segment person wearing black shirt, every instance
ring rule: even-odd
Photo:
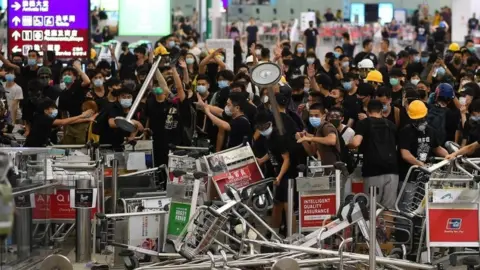
[[[147,133],[152,133],[153,143],[153,147],[156,167],[168,163],[169,144],[178,145],[190,145],[192,139],[185,137],[184,128],[190,126],[191,117],[190,104],[187,99],[181,80],[175,68],[173,69],[173,74],[174,84],[177,91],[175,98],[169,98],[171,92],[164,78],[160,72],[156,70],[155,76],[159,84],[153,88],[153,96],[149,97],[146,104],[147,128]]]
[[[354,56],[354,52],[356,45],[351,39],[350,34],[347,32],[346,32],[342,34],[343,41],[342,46],[343,49],[345,54],[346,55],[350,58],[353,58]]]
[[[115,151],[123,151],[123,144],[126,137],[128,141],[132,141],[136,134],[143,131],[143,125],[138,121],[133,119],[131,120],[135,127],[135,131],[131,133],[126,132],[117,126],[115,122],[115,118],[120,117],[126,117],[129,111],[132,104],[133,99],[133,95],[131,89],[124,87],[116,91],[118,96],[118,102],[116,102],[108,112],[108,124],[110,129],[112,129],[111,136],[107,138],[103,141],[111,145]]]
[[[408,182],[405,194],[413,194],[415,175],[411,175],[410,179],[405,179],[410,168],[410,167],[415,165],[421,167],[425,166],[432,156],[445,157],[448,153],[441,145],[436,134],[436,130],[427,123],[426,117],[428,113],[428,109],[422,101],[417,100],[409,103],[408,115],[412,122],[401,130],[398,137],[399,139],[398,149],[399,148],[401,157],[399,166],[400,176],[400,182],[407,180]],[[403,203],[407,203],[413,199],[413,197],[404,199]]]
[[[242,144],[246,136],[247,141],[251,141],[252,135],[252,131],[251,124],[247,117],[245,116],[244,111],[247,101],[248,102],[244,94],[240,93],[231,93],[227,101],[227,104],[224,110],[215,106],[209,105],[200,100],[198,102],[199,107],[204,109],[205,113],[210,119],[220,130],[224,130],[229,133],[227,141],[227,148],[235,147]]]
[[[371,100],[368,104],[368,111],[369,117],[358,122],[355,129],[356,134],[349,145],[350,149],[359,147],[359,150],[363,155],[362,175],[364,179],[364,190],[368,193],[369,186],[375,186],[379,188],[378,199],[380,204],[388,208],[394,208],[395,206],[398,182],[398,168],[396,144],[396,126],[391,122],[383,118],[381,113],[383,106],[381,102],[377,100]]]
[[[269,161],[273,166],[275,171],[276,179],[273,183],[276,187],[274,196],[275,202],[272,215],[272,226],[275,230],[279,228],[281,223],[281,219],[283,211],[287,212],[288,192],[288,181],[295,178],[297,174],[296,169],[297,162],[296,160],[295,149],[296,143],[289,136],[281,135],[277,128],[272,124],[271,117],[265,112],[260,112],[255,119],[256,124],[256,128],[262,136],[263,141],[267,150],[267,154],[262,157],[257,159],[260,166],[261,165]]]
[[[423,51],[425,47],[429,34],[430,36],[429,26],[428,22],[426,22],[422,19],[418,25],[416,26],[415,27],[415,41],[417,45],[417,49],[420,51]]]
[[[93,114],[92,110],[87,110],[79,115],[73,117],[62,119],[56,119],[58,114],[58,110],[56,106],[55,102],[48,98],[44,98],[40,103],[38,107],[39,110],[34,115],[31,127],[30,133],[26,137],[24,147],[44,147],[49,145],[49,140],[52,130],[52,126],[63,126],[68,125],[75,122],[80,121],[88,120],[89,122],[95,120],[92,118],[90,118]]]
[[[122,53],[121,53],[118,61],[120,65],[119,68],[119,75],[121,80],[130,79],[134,79],[135,74],[134,74],[136,62],[136,55],[132,54],[128,47],[130,43],[126,42],[122,42],[121,47]]]
[[[475,142],[480,140],[480,99],[475,99],[468,108],[471,114],[465,116],[465,122],[463,126],[462,132],[463,136],[462,145],[467,145]],[[480,157],[480,151],[477,150],[469,156],[474,157]]]
[[[215,145],[218,131],[218,129],[205,114],[204,112],[199,110],[197,113],[196,122],[196,128],[198,136],[198,141],[197,145]],[[195,101],[199,98],[206,104],[211,104],[211,102],[213,95],[209,90],[210,85],[208,77],[205,75],[198,75],[197,80],[197,86],[196,88],[198,95],[193,97]]]
[[[358,65],[358,63],[364,59],[369,59],[373,62],[374,66],[375,67],[376,67],[378,63],[376,55],[372,53],[373,47],[373,41],[371,39],[367,39],[362,42],[363,47],[363,51],[358,53],[355,57],[354,60],[354,64],[357,65]]]
[[[471,17],[468,21],[468,28],[469,34],[474,30],[476,30],[477,29],[479,24],[479,20],[476,18],[476,14],[474,13],[473,12],[472,19]]]
[[[327,8],[327,10],[325,14],[324,15],[325,20],[328,22],[330,22],[335,21],[335,17],[331,10],[331,8]]]
[[[436,28],[435,32],[433,32],[432,36],[434,41],[435,47],[436,50],[439,51],[443,56],[443,52],[445,51],[445,40],[447,32],[446,31],[446,27],[444,23],[440,23],[440,25]]]
[[[403,86],[405,78],[405,76],[400,68],[392,68],[389,74],[390,79],[389,80],[389,84],[391,85],[392,89],[391,97],[392,99],[392,103],[396,106],[402,106],[403,100]]]
[[[317,45],[318,35],[319,35],[318,30],[314,27],[314,23],[313,21],[309,21],[309,28],[307,28],[304,32],[304,44],[305,42],[307,52],[311,50],[315,51],[316,45]]]
[[[258,34],[259,30],[255,23],[255,22],[254,18],[250,18],[250,22],[249,20],[250,25],[246,27],[247,37],[247,46],[249,49],[251,45],[255,43],[257,43],[258,38]]]
[[[462,62],[462,55],[461,51],[457,51],[453,52],[453,57],[451,62],[447,64],[447,67],[448,69],[451,73],[454,78],[458,81],[460,81],[460,74],[463,67]]]
[[[86,93],[87,93],[91,82],[88,76],[83,72],[79,61],[75,61],[72,67],[67,67],[62,70],[62,82],[66,85],[66,89],[60,94],[58,103],[62,118],[66,118],[80,115],[82,112],[81,108],[83,103],[86,99]],[[65,131],[63,141],[64,144],[74,144],[85,138],[85,135],[88,128],[88,123],[80,123],[68,126]]]

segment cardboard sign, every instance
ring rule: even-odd
[[[304,195],[300,196],[300,222],[302,229],[307,228],[314,228],[321,227],[325,219],[327,219],[336,213],[336,198],[335,194],[323,194],[321,195]]]
[[[428,216],[428,227],[430,242],[433,247],[435,242],[438,242],[467,243],[467,242],[474,243],[478,246],[479,240],[479,215],[477,209],[429,209]]]
[[[32,219],[68,220],[75,220],[76,216],[76,210],[70,206],[70,190],[57,190],[55,194],[35,194],[35,207],[32,212]],[[91,219],[94,215],[97,211],[96,207],[92,209]]]

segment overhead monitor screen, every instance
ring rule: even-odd
[[[353,3],[351,4],[350,21],[351,23],[359,25],[364,25],[365,21],[365,4],[361,3]]]
[[[393,4],[391,3],[379,3],[378,6],[378,18],[380,18],[380,22],[383,26],[385,23],[389,23],[392,21],[394,12]]]
[[[170,0],[158,0],[154,1],[148,0],[119,0],[119,36],[163,36],[168,35],[171,31],[171,13]]]

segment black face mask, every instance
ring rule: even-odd
[[[335,65],[334,64],[334,59],[329,58],[331,59],[328,60],[328,64],[331,66]]]
[[[458,65],[461,64],[462,60],[461,58],[455,57],[453,60],[454,64]]]
[[[41,87],[45,87],[48,86],[50,79],[46,78],[41,78],[37,80],[39,81],[39,83],[43,86]]]
[[[389,65],[393,65],[394,64],[394,60],[390,58],[386,60],[386,64]]]
[[[304,98],[304,94],[302,93],[300,94],[292,94],[292,100],[296,102],[301,102]]]
[[[427,91],[423,90],[417,90],[418,94],[420,99],[425,99],[427,96]]]

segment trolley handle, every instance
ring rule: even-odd
[[[444,160],[442,161],[441,161],[428,167],[417,167],[421,170],[429,174],[430,174],[436,171],[449,164],[450,164],[451,160]]]
[[[151,168],[145,170],[141,170],[139,171],[126,174],[121,175],[118,177],[129,177],[139,175],[146,174],[154,172],[159,171],[166,168],[166,165],[164,164],[157,167]]]
[[[480,166],[473,162],[472,159],[463,157],[461,157],[461,159],[462,161],[467,163],[471,166],[476,170],[480,172]]]

